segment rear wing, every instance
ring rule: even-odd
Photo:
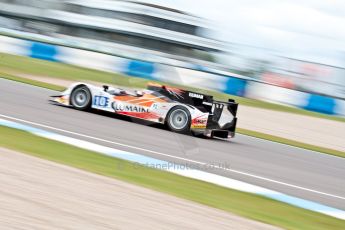
[[[228,99],[228,102],[225,104],[227,104],[227,108],[234,117],[236,117],[238,108],[238,103],[236,103],[234,99]]]
[[[236,118],[238,107],[238,103],[236,103],[233,99],[229,99],[228,102],[217,101],[213,101],[211,111],[210,109],[210,114],[208,118],[207,127],[207,129],[216,130],[225,130],[229,131],[232,138],[235,134],[236,127],[237,123],[237,116]]]

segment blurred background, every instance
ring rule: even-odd
[[[86,0],[0,0],[0,33],[9,35],[28,38],[67,46],[100,51],[108,54],[183,67],[211,73],[234,76],[239,78],[309,93],[314,93],[340,99],[345,99],[345,14],[345,3],[336,0],[329,2],[316,0],[312,1],[276,1],[266,0],[258,2],[253,0],[239,1],[218,0],[197,2],[185,0],[144,0],[132,1],[114,0],[110,1]]]

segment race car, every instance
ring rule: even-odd
[[[193,134],[196,136],[202,136],[224,138],[231,138],[235,136],[236,123],[237,121],[236,115],[238,104],[230,98],[227,102],[215,101],[211,95],[207,95],[181,89],[153,83],[149,83],[146,90],[124,89],[105,85],[101,87],[85,83],[74,83],[59,95],[51,97],[53,102],[60,104],[73,107],[79,110],[86,110],[95,109],[130,117],[141,119],[155,123],[159,123],[165,125],[170,130],[178,133]]]

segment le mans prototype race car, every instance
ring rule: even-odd
[[[106,86],[100,87],[84,83],[75,83],[66,90],[57,96],[52,96],[52,101],[81,110],[86,110],[93,109],[106,111],[122,115],[146,120],[155,123],[160,123],[166,125],[170,130],[180,133],[191,133],[197,136],[203,136],[223,138],[227,138],[234,137],[237,119],[236,115],[238,104],[230,98],[227,103],[213,100],[213,96],[201,94],[180,89],[157,84],[148,84],[147,90],[126,90],[119,88]]]

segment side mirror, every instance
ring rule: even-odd
[[[103,88],[105,92],[107,92],[109,88],[109,86],[105,85],[103,85]]]

